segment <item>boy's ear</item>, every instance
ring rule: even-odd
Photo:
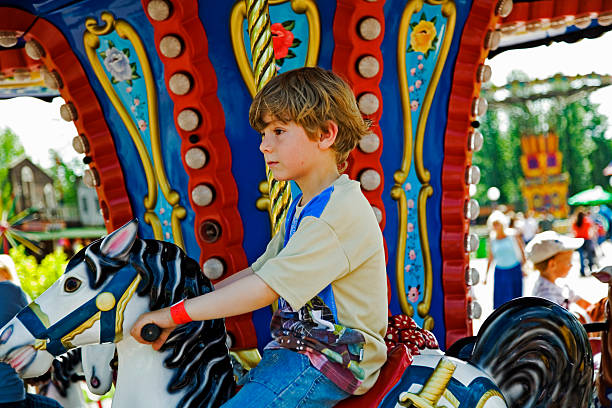
[[[327,123],[327,130],[321,130],[318,143],[320,148],[327,149],[331,147],[335,142],[337,136],[338,130],[338,125],[334,121],[330,120]]]

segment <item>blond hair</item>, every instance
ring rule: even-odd
[[[18,286],[21,286],[16,270],[14,262],[10,256],[5,254],[0,254],[0,276],[5,275],[7,279]]]
[[[332,148],[335,152],[337,164],[342,164],[363,136],[369,133],[370,121],[364,120],[360,113],[353,93],[348,84],[336,74],[318,67],[305,67],[286,72],[271,79],[256,95],[249,110],[249,118],[250,124],[256,131],[261,132],[267,125],[263,116],[267,115],[284,122],[292,121],[302,127],[310,139],[314,140],[318,131],[327,132],[330,120],[338,124],[338,133]]]

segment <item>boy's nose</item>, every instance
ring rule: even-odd
[[[270,152],[270,148],[271,150],[270,144],[267,138],[263,137],[261,142],[259,148],[262,153]]]

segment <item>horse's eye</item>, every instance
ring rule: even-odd
[[[78,278],[71,277],[66,280],[64,287],[65,292],[71,293],[75,291],[81,286],[81,282]]]

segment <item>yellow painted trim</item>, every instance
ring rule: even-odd
[[[87,320],[80,325],[78,327],[61,338],[61,342],[67,350],[75,347],[69,342],[72,340],[78,335],[82,333],[86,330],[92,327],[96,321],[98,321],[101,317],[101,312],[99,311],[92,316]]]
[[[252,349],[248,349],[242,350],[230,351],[230,353],[241,365],[241,366],[247,370],[251,370],[253,368],[258,364],[261,359],[261,356],[257,348]]]
[[[124,123],[134,143],[141,158],[147,182],[148,193],[144,200],[145,209],[154,209],[157,201],[157,187],[155,181],[155,173],[144,142],[141,138],[137,127],[133,120],[125,108],[107,76],[106,75],[95,51],[101,45],[97,33],[102,32],[110,32],[114,26],[114,19],[108,20],[110,13],[103,12],[101,18],[111,28],[107,30],[103,27],[97,27],[97,23],[94,18],[88,18],[86,21],[87,32],[85,32],[83,37],[86,53],[94,71],[107,95]]]
[[[124,20],[115,20],[110,12],[102,12],[100,19],[106,24],[99,26],[94,18],[88,18],[85,23],[87,30],[84,34],[85,49],[91,64],[104,89],[127,128],[141,158],[147,181],[148,193],[144,203],[146,209],[145,220],[154,230],[154,235],[156,239],[164,240],[161,225],[157,227],[153,224],[159,224],[159,219],[153,210],[157,202],[157,187],[158,185],[164,197],[173,208],[171,220],[174,241],[180,248],[185,249],[179,221],[186,217],[186,210],[179,204],[180,194],[172,189],[166,175],[161,149],[158,106],[155,81],[144,46],[136,31]],[[134,47],[141,66],[146,88],[149,118],[149,130],[151,138],[151,147],[153,159],[153,164],[136,124],[121,101],[105,73],[95,51],[100,45],[98,36],[110,33],[114,29],[121,38],[129,40]]]
[[[28,305],[28,306],[37,317],[47,330],[50,326],[50,320],[48,316],[42,309],[39,304],[37,304],[35,300]]]
[[[460,406],[460,402],[454,395],[450,390],[446,389],[443,394],[443,396],[454,408],[458,408]]]
[[[42,87],[46,87],[45,83],[40,77],[39,73],[36,72],[31,74],[30,81],[18,81],[20,82],[14,81],[0,81],[0,89],[15,89],[27,87],[34,87],[38,86]],[[3,84],[2,82],[7,82]]]
[[[147,210],[143,216],[144,221],[151,226],[153,232],[156,239],[164,240],[162,226],[158,216],[153,210]]]
[[[405,194],[402,187],[409,174],[413,156],[415,161],[415,169],[417,176],[422,184],[418,200],[418,213],[420,240],[424,266],[424,297],[417,307],[418,315],[424,318],[423,327],[429,330],[433,328],[434,322],[433,318],[428,315],[431,305],[433,285],[433,276],[430,248],[428,239],[426,211],[427,200],[433,193],[433,187],[429,185],[430,173],[424,166],[423,153],[424,136],[428,117],[430,109],[440,76],[444,67],[453,36],[455,27],[456,9],[453,0],[412,0],[406,6],[402,15],[399,29],[397,50],[398,68],[398,76],[402,105],[404,129],[404,146],[401,167],[394,174],[395,184],[391,191],[391,197],[398,202],[399,219],[398,238],[398,246],[396,264],[396,272],[398,296],[402,311],[410,316],[414,315],[413,307],[408,302],[405,295],[404,278],[405,256],[407,228],[407,208]],[[416,133],[413,147],[412,120],[409,89],[406,68],[406,59],[407,37],[412,16],[421,10],[424,4],[442,6],[442,15],[447,18],[446,27],[442,44],[423,102],[417,123]]]
[[[419,316],[424,318],[423,328],[427,330],[433,329],[433,318],[428,314],[431,306],[433,283],[433,274],[427,227],[426,210],[427,200],[433,193],[433,187],[429,185],[423,185],[419,193],[418,202],[418,212],[420,240],[424,266],[424,283],[423,300],[418,304],[417,309]]]
[[[426,381],[421,391],[417,394],[407,392],[400,394],[399,403],[404,406],[407,401],[409,401],[418,408],[431,408],[436,407],[439,400],[445,392],[455,370],[456,370],[456,366],[453,362],[446,358],[442,357],[438,362],[430,377]]]
[[[231,11],[230,18],[230,34],[233,50],[239,70],[247,88],[252,98],[256,93],[256,86],[251,65],[248,58],[242,30],[244,21],[247,17],[245,4],[244,0],[237,0]],[[315,2],[312,0],[270,0],[268,4],[273,5],[281,4],[290,1],[293,11],[299,14],[305,14],[309,25],[309,34],[307,52],[304,66],[313,67],[317,65],[320,47],[321,35],[321,29],[319,12]]]
[[[399,234],[397,249],[396,266],[396,282],[398,293],[398,297],[401,309],[403,313],[409,316],[414,316],[414,307],[409,303],[405,294],[404,263],[405,257],[407,226],[407,202],[405,193],[401,186],[395,185],[391,190],[391,197],[398,202]]]
[[[132,297],[136,290],[141,280],[140,274],[137,274],[133,281],[123,294],[117,303],[115,325],[115,342],[121,341],[123,334],[123,328],[124,312],[128,302]]]
[[[183,240],[181,226],[181,220],[185,219],[187,213],[185,208],[177,205],[173,207],[171,215],[171,221],[172,231],[174,239],[174,243],[178,246],[185,251],[184,241]]]
[[[496,390],[490,390],[486,392],[485,392],[478,402],[476,406],[476,408],[483,408],[488,400],[493,397],[497,397],[501,398],[505,403],[505,399],[501,393]]]

